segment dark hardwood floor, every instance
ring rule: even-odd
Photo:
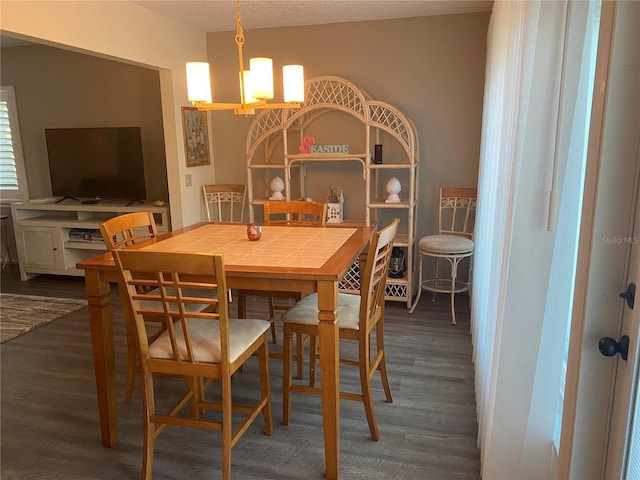
[[[457,298],[458,326],[450,325],[448,297],[443,296],[432,304],[426,294],[412,316],[402,303],[387,302],[385,343],[394,403],[386,403],[378,375],[374,379],[375,406],[381,437],[377,443],[370,439],[362,404],[350,401],[341,402],[341,479],[478,479],[480,468],[475,407],[471,341],[469,330],[468,296]],[[129,404],[119,401],[119,443],[113,448],[101,447],[90,340],[86,309],[81,309],[0,346],[1,389],[0,476],[3,480],[110,480],[139,479],[142,441],[139,393]],[[280,424],[282,371],[280,360],[271,360],[274,430],[272,437],[264,437],[260,418],[252,425],[232,451],[232,475],[234,479],[324,479],[323,443],[320,398],[294,393],[292,420],[288,427]],[[157,439],[153,479],[220,479],[221,453],[219,432],[169,427]],[[22,283],[14,265],[2,271],[0,290],[6,292],[63,297],[84,298],[83,278],[40,276]],[[124,393],[125,365],[125,342],[121,306],[116,294],[114,304],[116,357],[120,398]],[[243,373],[234,378],[234,398],[253,395],[257,384],[257,360],[252,359]],[[358,387],[357,373],[353,367],[342,367],[341,384]],[[267,303],[260,299],[250,300],[250,316],[264,317]],[[175,380],[163,379],[156,389],[160,398],[163,390],[181,387]],[[281,351],[281,331],[277,345],[270,345],[271,351]],[[348,352],[352,346],[343,342],[341,349]]]

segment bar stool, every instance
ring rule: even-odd
[[[8,234],[8,227],[5,222],[8,218],[8,214],[0,214],[0,223],[1,221],[0,232],[1,242],[3,247],[5,251],[0,260],[2,271],[7,265],[12,263]]]
[[[455,308],[455,294],[470,291],[471,285],[471,266],[469,266],[469,277],[463,281],[459,279],[457,273],[459,263],[465,258],[469,258],[473,255],[474,249],[473,237],[474,233],[477,190],[470,188],[440,188],[439,218],[439,234],[422,237],[418,243],[420,256],[419,270],[418,293],[409,313],[415,310],[423,290],[431,292],[433,302],[437,293],[446,293],[450,294],[452,324],[456,325]],[[430,257],[434,259],[435,267],[435,277],[423,281],[423,257]],[[445,259],[450,263],[451,273],[449,278],[440,278],[438,271],[438,259]]]

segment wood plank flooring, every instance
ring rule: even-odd
[[[341,401],[341,479],[479,479],[480,467],[474,397],[471,340],[469,333],[468,297],[457,298],[458,326],[450,325],[448,297],[442,296],[434,303],[425,295],[412,316],[402,303],[387,302],[385,343],[394,403],[386,403],[378,375],[374,379],[375,406],[381,437],[378,442],[371,441],[361,403]],[[1,345],[0,476],[3,480],[119,480],[140,478],[141,448],[141,407],[138,389],[129,405],[119,400],[119,443],[112,449],[101,447],[87,312],[84,308]],[[252,425],[232,450],[232,475],[235,480],[324,479],[324,465],[320,398],[294,393],[292,420],[288,427],[281,424],[282,361],[271,360],[274,431],[271,437],[264,436],[260,418]],[[183,479],[220,479],[221,453],[219,433],[169,426],[157,439],[153,476],[154,480]],[[15,265],[2,271],[0,290],[6,292],[84,299],[83,278],[42,276],[21,283]],[[125,373],[125,342],[120,302],[114,297],[115,334],[118,389],[123,398]],[[234,398],[253,397],[257,380],[257,360],[251,359],[244,373],[233,379]],[[358,387],[357,372],[352,367],[341,368],[342,385]],[[249,315],[265,318],[266,300],[257,299],[249,301]],[[181,388],[179,381],[166,379],[158,385],[157,397],[162,397],[163,390]],[[281,351],[281,331],[277,345],[270,345],[271,351]],[[350,345],[343,342],[342,351],[349,351]]]

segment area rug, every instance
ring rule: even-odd
[[[75,299],[37,296],[5,293],[0,293],[0,344],[26,333],[38,327],[78,310],[87,305],[86,300],[79,300]]]

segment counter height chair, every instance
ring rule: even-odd
[[[418,303],[422,290],[433,292],[432,301],[435,301],[436,293],[450,293],[452,324],[456,325],[455,308],[455,294],[469,291],[471,283],[471,263],[469,267],[469,276],[464,280],[459,280],[458,275],[458,266],[463,259],[472,257],[474,250],[474,235],[477,189],[471,188],[440,188],[439,215],[439,234],[422,237],[418,242],[420,258],[419,269],[418,293],[410,310],[412,314]],[[429,257],[434,259],[434,277],[423,281],[423,257]],[[450,265],[450,278],[440,278],[438,268],[438,259],[446,259]]]
[[[155,221],[152,212],[135,212],[114,217],[99,225],[102,237],[108,250],[113,252],[151,239],[158,235]],[[125,392],[125,402],[129,403],[131,399],[137,366],[137,355],[135,337],[135,330],[132,313],[127,307],[126,296],[123,282],[118,285],[123,303],[123,312],[125,323],[127,342],[127,372]],[[148,315],[144,319],[161,329],[154,334],[159,335],[164,325],[164,319]],[[205,304],[201,305],[191,304],[190,309],[202,309],[208,307]]]
[[[378,440],[380,436],[375,416],[372,397],[371,380],[376,371],[380,372],[387,403],[392,402],[392,398],[387,373],[384,346],[384,315],[386,282],[393,244],[399,222],[396,218],[391,224],[374,234],[371,240],[362,272],[361,295],[338,293],[338,315],[339,339],[358,341],[358,352],[357,359],[341,358],[339,362],[359,367],[361,393],[340,392],[340,398],[363,402],[372,440]],[[290,421],[291,405],[291,392],[320,394],[322,389],[315,387],[315,340],[318,335],[318,295],[314,293],[305,297],[283,314],[284,338],[283,395],[283,424],[288,425]],[[311,337],[311,359],[312,366],[309,385],[293,384],[292,379],[292,334],[305,334]],[[371,360],[371,333],[376,330],[376,347],[375,356]]]
[[[203,185],[203,195],[206,211],[207,221],[221,223],[230,222],[239,223],[243,223],[246,194],[246,186],[238,184],[211,184],[207,185]]]
[[[323,226],[326,222],[327,204],[304,201],[272,201],[264,203],[264,225],[319,226]],[[275,325],[275,310],[286,310],[292,306],[294,301],[300,300],[304,294],[300,292],[279,292],[275,291],[267,292],[242,290],[238,292],[238,311],[241,318],[246,315],[246,297],[250,295],[267,296],[269,304],[269,320],[271,324],[271,334],[273,343],[277,343]],[[300,379],[303,375],[304,361],[303,354],[305,339],[299,335],[296,345],[297,349],[296,357],[298,369],[296,374]],[[279,358],[278,354],[273,354],[272,358]]]
[[[222,254],[198,254],[154,252],[131,249],[114,250],[114,255],[126,288],[127,300],[133,315],[141,367],[141,378],[143,402],[143,442],[142,479],[151,480],[155,440],[168,424],[222,431],[222,479],[231,479],[231,450],[242,435],[259,415],[263,415],[265,435],[272,435],[272,423],[267,335],[270,325],[265,319],[229,319],[225,269]],[[253,355],[258,356],[260,383],[259,401],[243,400],[244,405],[233,404],[231,376]],[[154,378],[158,375],[186,378],[187,388],[167,410],[157,411],[155,398],[158,397],[158,405],[167,405],[165,389],[154,393]],[[154,339],[148,338],[145,323],[146,316],[164,318],[165,328],[161,335]],[[214,380],[221,380],[221,401],[206,400],[206,387]],[[213,419],[200,416],[208,409],[220,410],[222,414]],[[208,305],[205,309],[192,309],[193,305]],[[171,445],[176,451],[185,448],[181,445]],[[141,294],[140,290],[156,292]],[[241,412],[241,419],[234,415]]]

